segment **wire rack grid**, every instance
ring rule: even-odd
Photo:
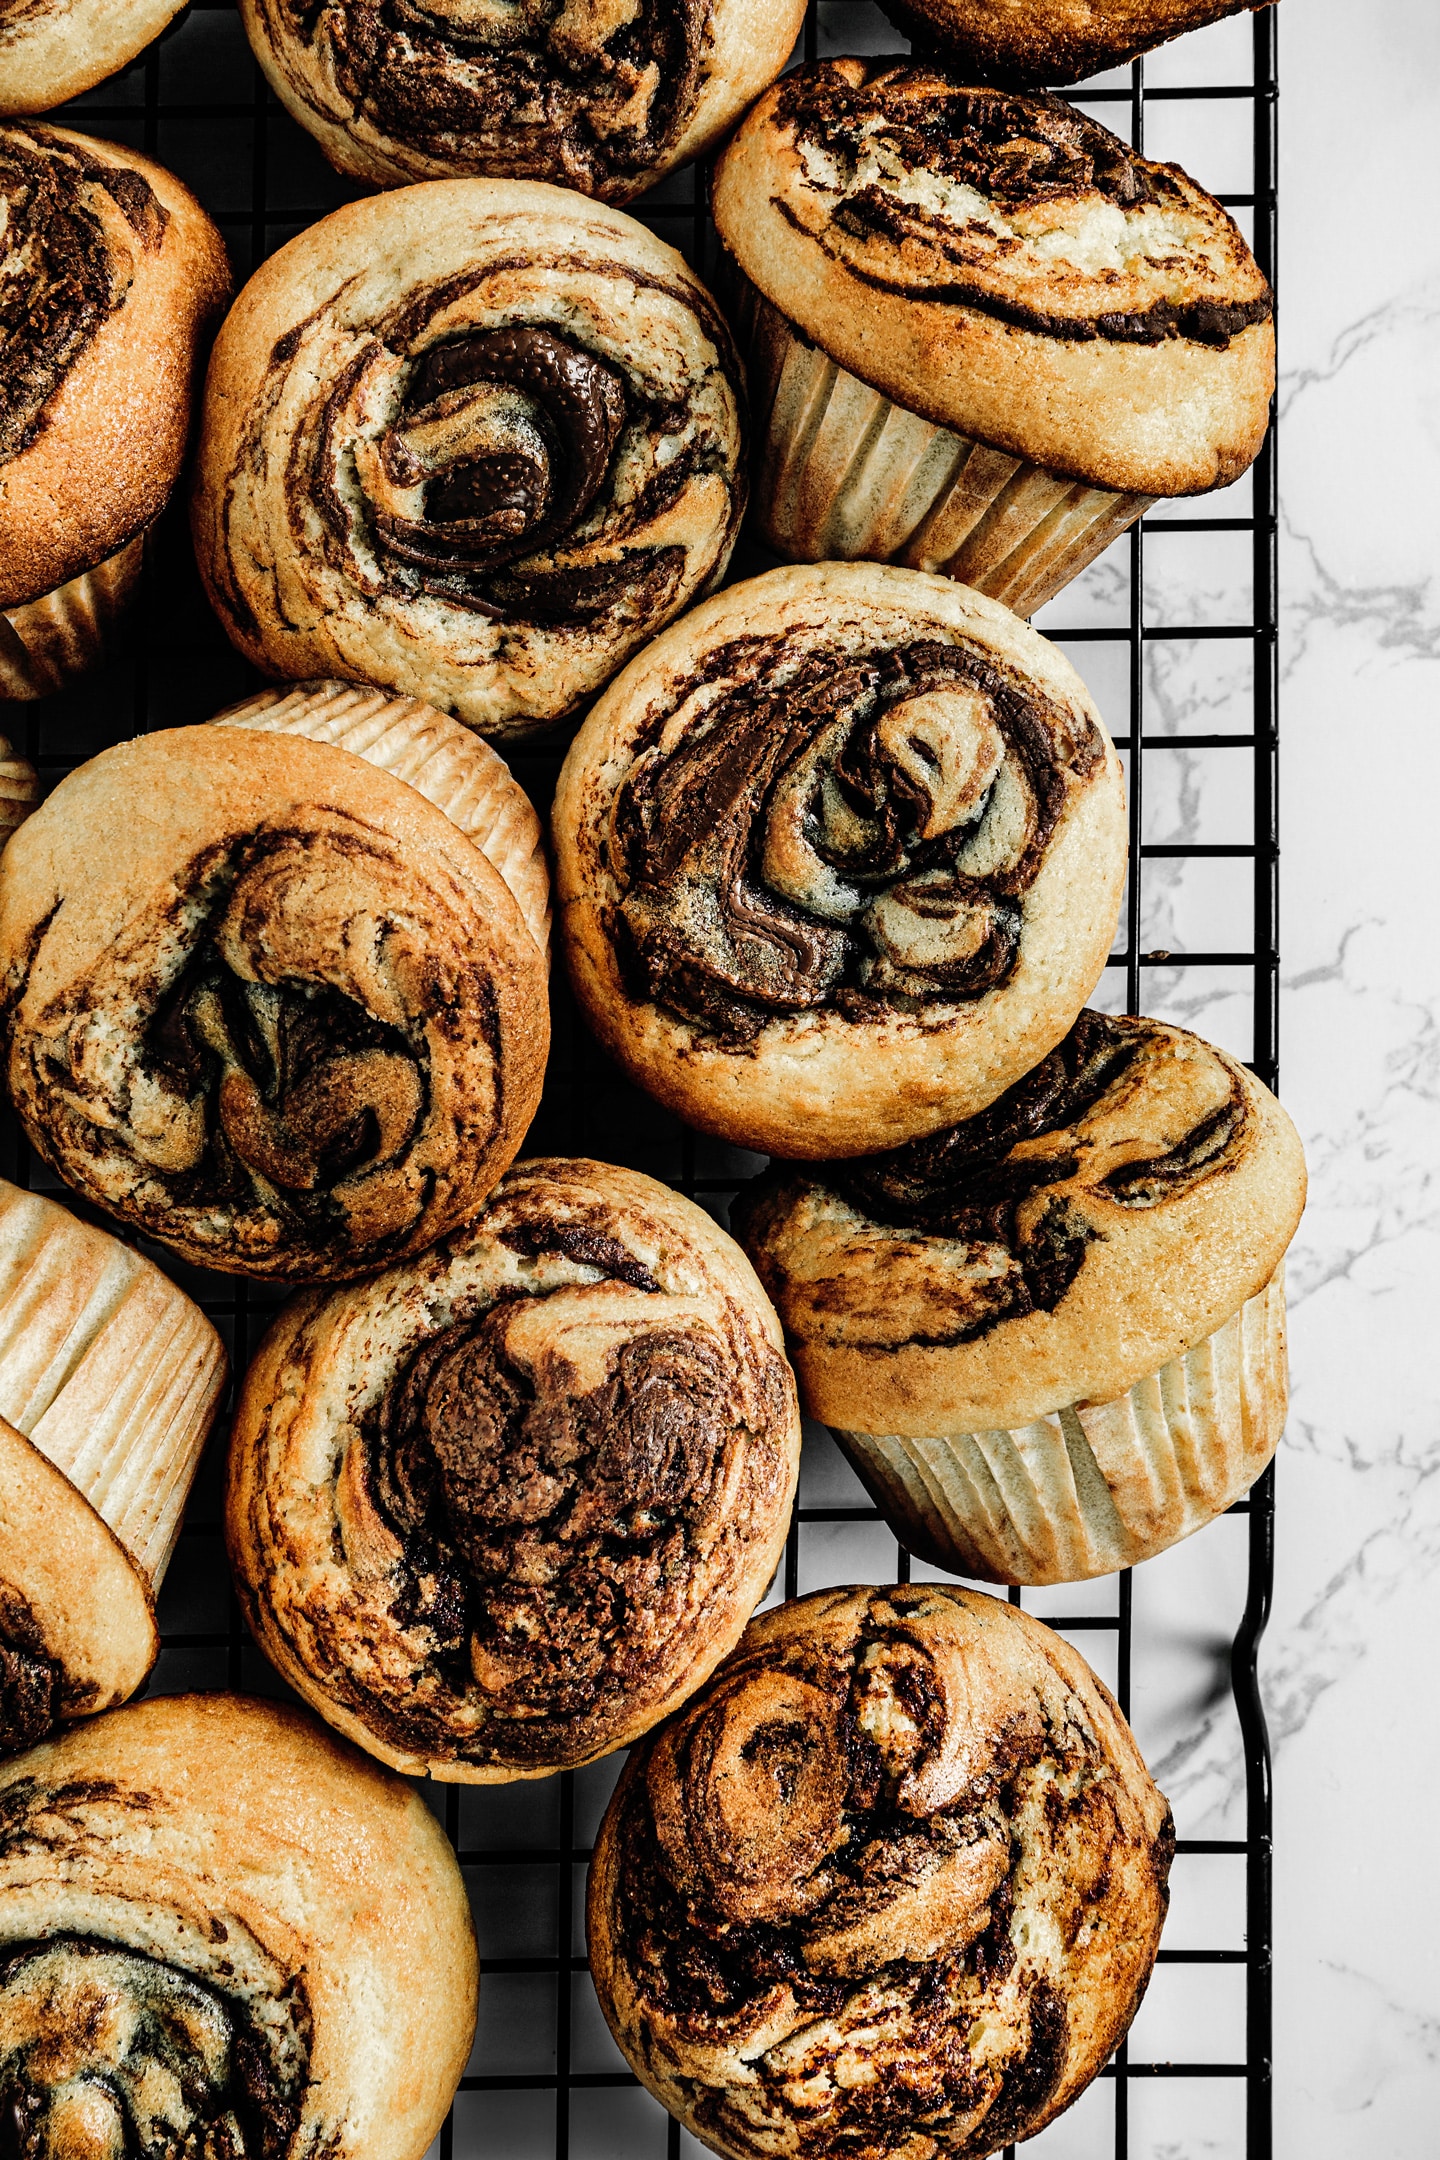
[[[1117,943],[1097,1004],[1189,1023],[1243,1057],[1272,1085],[1276,1074],[1276,496],[1270,447],[1246,479],[1214,499],[1158,508],[1037,618],[1088,679],[1128,766],[1132,869]],[[1024,1598],[1027,1607],[1076,1642],[1116,1693],[1174,1804],[1180,1832],[1171,1919],[1150,1994],[1128,2041],[1087,2095],[1027,2149],[1046,2160],[1271,2160],[1271,1918],[1269,1754],[1255,1663],[1272,1593],[1273,1471],[1226,1518],[1138,1573]],[[477,2046],[432,2160],[671,2160],[701,2152],[638,2086],[606,2034],[584,1964],[583,1891],[590,1844],[619,1765],[615,1760],[533,1785],[426,1790],[456,1847],[471,1893],[485,1972]],[[232,0],[196,0],[131,68],[65,110],[66,121],[155,155],[191,185],[223,228],[238,275],[353,193],[265,90]],[[1274,277],[1276,43],[1273,11],[1230,19],[1071,94],[1138,148],[1181,162],[1231,208]],[[178,506],[159,528],[129,644],[100,676],[40,705],[11,707],[9,723],[49,785],[102,746],[148,728],[202,721],[254,685],[200,596]],[[762,1160],[693,1135],[623,1081],[603,1059],[556,982],[552,1068],[527,1151],[587,1152],[650,1171],[725,1218],[729,1197]],[[218,1516],[223,1424],[203,1466],[163,1595],[157,1691],[220,1687],[286,1693],[244,1633],[226,1569]],[[919,1579],[933,1573],[896,1545],[825,1432],[808,1427],[797,1516],[768,1603],[834,1582]],[[215,1319],[241,1372],[277,1296],[181,1266],[154,1253]],[[636,211],[702,272],[715,267],[702,172],[673,174]],[[904,49],[871,0],[809,0],[803,55]],[[516,757],[516,774],[546,810],[560,753]],[[11,1122],[6,1154],[20,1182],[55,1189]],[[742,540],[732,577],[769,566],[761,550]]]

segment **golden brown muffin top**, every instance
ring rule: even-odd
[[[995,1600],[946,1586],[825,1590],[760,1616],[710,1684],[631,1758],[602,1830],[590,1883],[590,1957],[607,2019],[641,2076],[690,2129],[724,2154],[977,2156],[1036,2131],[1090,2081],[1130,2022],[1154,1961],[1173,1835],[1168,1814],[1113,1703],[1077,1654],[1037,1622]]]
[[[1297,1226],[1306,1190],[1303,1154],[1293,1125],[1271,1093],[1235,1060],[1190,1033],[1151,1019],[1114,1018],[1086,1010],[1056,1050],[982,1114],[894,1151],[805,1173],[779,1168],[755,1185],[737,1206],[736,1229],[782,1313],[812,1413],[846,1430],[917,1435],[1009,1427],[1077,1401],[1107,1401],[1211,1333],[1270,1281]]]
[[[336,1295],[299,1299],[278,1318],[245,1382],[231,1453],[227,1530],[248,1618],[269,1655],[327,1718],[393,1765],[469,1782],[539,1775],[594,1759],[650,1728],[731,1648],[768,1582],[783,1545],[798,1462],[799,1415],[777,1323],[742,1252],[699,1208],[642,1175],[591,1161],[548,1158],[517,1165],[473,1225],[413,1263]]]

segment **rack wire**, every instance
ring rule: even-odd
[[[1248,478],[1219,497],[1153,513],[1037,618],[1088,678],[1128,766],[1132,869],[1119,936],[1098,1004],[1192,1023],[1276,1081],[1276,476],[1269,445]],[[1027,2149],[1047,2160],[1134,2160],[1185,2155],[1271,2160],[1271,1811],[1268,1744],[1255,1664],[1272,1594],[1273,1470],[1220,1523],[1140,1571],[1023,1600],[1082,1649],[1113,1688],[1178,1809],[1175,1904],[1152,1990],[1131,2037],[1086,2096]],[[701,2151],[637,2085],[605,2033],[583,1959],[583,1869],[618,1763],[508,1788],[423,1788],[453,1841],[472,1893],[485,1973],[477,2047],[431,2160],[672,2160]],[[265,90],[232,0],[196,0],[127,72],[67,108],[66,121],[155,155],[194,187],[225,232],[240,279],[275,246],[354,194]],[[1177,158],[1230,206],[1273,280],[1276,218],[1276,36],[1273,10],[1231,20],[1071,94],[1148,154]],[[150,728],[202,721],[253,686],[204,604],[177,506],[162,521],[129,645],[101,675],[41,705],[12,707],[10,724],[48,783],[108,743]],[[693,1135],[623,1081],[594,1046],[557,981],[552,1066],[527,1151],[586,1152],[647,1169],[724,1218],[729,1197],[761,1160]],[[229,1582],[218,1523],[222,1429],[203,1466],[160,1606],[163,1650],[153,1687],[287,1692],[246,1637]],[[809,1428],[796,1518],[769,1602],[835,1582],[933,1575],[893,1541],[825,1432]],[[279,1294],[187,1269],[153,1252],[215,1319],[241,1372]],[[657,187],[636,212],[706,275],[715,262],[703,174],[689,169]],[[870,0],[809,0],[804,55],[904,49]],[[558,752],[519,755],[514,768],[543,812],[558,769]],[[11,1121],[6,1154],[20,1182],[55,1189]],[[731,576],[750,575],[770,560],[743,541]]]

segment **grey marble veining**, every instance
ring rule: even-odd
[[[1390,0],[1361,14],[1340,0],[1287,0],[1282,15],[1282,1082],[1310,1150],[1312,1200],[1291,1260],[1294,1408],[1281,1462],[1278,1597],[1263,1667],[1276,1751],[1277,2151],[1285,2160],[1425,2160],[1440,2149],[1440,1848],[1432,1828],[1440,1766],[1440,1420],[1433,1356],[1440,1277],[1440,962],[1433,807],[1440,773],[1440,366],[1440,13],[1426,0]]]

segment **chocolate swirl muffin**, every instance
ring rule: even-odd
[[[1260,450],[1275,377],[1271,290],[1225,209],[1177,168],[1142,158],[1097,122],[1058,99],[1009,94],[909,61],[842,59],[799,68],[758,102],[719,163],[714,186],[715,221],[743,276],[762,440],[758,496],[766,538],[792,559],[866,556],[949,573],[1028,614],[1063,586],[1157,497],[1194,494],[1235,481]]]
[[[860,1153],[983,1108],[1064,1033],[1106,964],[1127,854],[1123,792],[1116,752],[1078,677],[1059,654],[998,606],[941,580],[883,567],[834,565],[774,572],[726,591],[655,642],[597,705],[573,745],[557,789],[554,819],[559,916],[577,998],[603,1043],[645,1086],[700,1129],[789,1157]]]
[[[787,0],[768,8],[743,0],[526,0],[519,6],[455,6],[452,0],[241,0],[251,44],[277,95],[341,171],[384,185],[476,174],[560,183],[612,203],[628,203],[677,165],[703,154],[780,72],[803,25],[804,0]]]
[[[446,816],[403,781],[330,744],[224,726],[164,731],[109,750],[69,776],[9,843],[0,862],[0,967],[11,1095],[36,1149],[84,1196],[202,1266],[284,1280],[344,1279],[421,1249],[473,1213],[515,1154],[538,1101],[548,1041],[545,963],[502,876]]]
[[[184,0],[128,0],[120,7],[111,0],[0,0],[0,115],[45,112],[77,96],[128,65],[156,38],[182,6]]]
[[[1268,0],[887,0],[886,13],[912,36],[938,45],[948,58],[988,80],[1023,87],[1072,84],[1129,61],[1182,34],[1243,11],[1257,12]]]
[[[1194,1035],[1157,1021],[1085,1012],[1057,1049],[983,1115],[887,1154],[763,1178],[736,1207],[737,1231],[782,1314],[808,1411],[829,1423],[900,1537],[933,1563],[977,1578],[1021,1583],[1076,1580],[1140,1562],[1202,1526],[1250,1487],[1278,1446],[1287,1404],[1282,1261],[1305,1202],[1301,1141],[1277,1100],[1244,1066]]]
[[[138,572],[141,537],[163,507],[179,474],[203,342],[229,291],[228,267],[221,237],[192,197],[168,172],[133,151],[49,126],[0,124],[0,697],[41,696],[97,658]]]
[[[643,642],[724,571],[743,511],[741,377],[728,333],[711,300],[677,255],[624,215],[545,186],[478,180],[437,184],[347,206],[272,256],[242,293],[217,344],[208,386],[195,511],[197,556],[213,601],[240,650],[271,674],[365,679],[422,698],[483,732],[516,736],[569,715]]]
[[[974,2160],[1035,2133],[1081,2093],[1125,2034],[1147,1985],[1166,1908],[1173,1825],[1115,1704],[1075,1650],[1022,1611],[956,1588],[826,1590],[761,1615],[705,1690],[630,1758],[602,1826],[589,1879],[589,1954],[598,1994],[614,2036],[642,2081],[693,2134],[720,2155]]]
[[[799,1416],[776,1320],[741,1253],[701,1210],[644,1176],[595,1162],[543,1159],[517,1165],[474,1224],[417,1260],[347,1291],[299,1297],[275,1321],[244,1383],[230,1455],[226,1529],[246,1621],[280,1672],[332,1723],[392,1766],[453,1782],[498,1782],[573,1767],[630,1743],[688,1695],[736,1642],[782,1552],[798,1467]]]
[[[420,2160],[445,2115],[471,2046],[476,2010],[476,1955],[464,1886],[448,1842],[419,1797],[290,1710],[224,1695],[165,1698],[110,1713],[0,1769],[0,2092],[10,2149],[19,2155],[171,2160],[176,2154],[259,2160],[322,2152],[334,2160]]]

